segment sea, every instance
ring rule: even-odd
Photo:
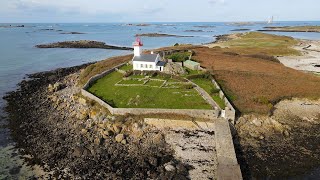
[[[141,37],[144,44],[144,49],[152,49],[167,46],[171,46],[176,43],[183,44],[190,44],[199,45],[215,41],[217,35],[235,33],[237,29],[246,29],[248,30],[238,32],[244,32],[260,30],[267,26],[289,26],[320,25],[320,21],[299,21],[295,22],[275,22],[271,25],[264,22],[242,23],[216,22],[168,22],[146,23],[146,26],[135,26],[142,23],[52,23],[48,24],[44,23],[0,23],[0,179],[27,179],[38,172],[37,168],[27,166],[21,157],[10,135],[10,129],[5,125],[9,122],[3,109],[7,103],[2,98],[7,92],[15,90],[19,82],[25,78],[27,74],[51,70],[62,67],[68,67],[101,60],[114,56],[124,55],[132,53],[131,51],[96,49],[40,49],[35,47],[35,45],[61,41],[82,40],[91,40],[102,41],[109,45],[124,46],[131,47],[136,34],[147,33],[161,33],[188,36],[193,37]],[[274,34],[290,36],[303,39],[320,40],[320,33],[302,32],[267,32]],[[292,179],[307,179],[316,175],[320,178],[320,167],[297,177],[292,177]],[[10,26],[24,25],[24,27],[1,28],[1,26]],[[85,34],[62,34],[60,33],[79,32]]]

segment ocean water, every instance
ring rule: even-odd
[[[43,71],[52,70],[61,67],[67,67],[100,60],[115,56],[132,53],[129,51],[110,50],[96,49],[39,49],[33,46],[39,44],[70,40],[95,40],[105,42],[110,45],[131,46],[135,38],[135,34],[146,33],[165,33],[169,34],[193,36],[194,37],[142,37],[145,49],[151,49],[166,46],[171,46],[176,43],[191,44],[201,44],[211,42],[215,40],[214,36],[224,34],[235,33],[231,30],[243,28],[253,31],[262,29],[268,24],[262,23],[257,23],[250,25],[245,25],[241,26],[228,23],[201,22],[197,23],[176,23],[167,22],[165,23],[146,23],[151,26],[129,26],[123,23],[102,23],[94,24],[90,23],[74,24],[24,24],[25,28],[0,28],[0,179],[7,178],[29,177],[32,172],[31,168],[24,165],[18,154],[14,152],[14,143],[11,139],[9,130],[4,126],[7,122],[6,115],[2,110],[6,103],[2,98],[6,92],[11,91],[16,89],[16,84],[20,82],[27,74]],[[285,35],[305,39],[315,39],[320,40],[320,33],[287,33],[271,32],[275,34]],[[320,25],[320,22],[277,22],[271,26],[315,25]],[[19,167],[19,173],[10,173],[10,169]],[[59,34],[63,32],[80,32],[86,34]],[[201,32],[186,32],[186,30],[204,30]],[[205,28],[195,26],[213,26]],[[10,24],[13,25],[22,25],[20,24]],[[9,24],[0,24],[0,26]]]

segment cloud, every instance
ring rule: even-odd
[[[224,4],[227,2],[224,0],[209,0],[209,2],[208,0],[209,4],[213,5],[220,4]]]

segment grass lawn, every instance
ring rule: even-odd
[[[136,84],[140,85],[144,83],[144,81],[142,80],[135,79],[132,79],[128,80],[123,80],[118,83],[119,84]]]
[[[156,108],[179,109],[211,109],[210,105],[200,96],[196,90],[192,89],[179,89],[163,88],[144,86],[133,86],[128,87],[124,86],[116,86],[114,85],[122,79],[123,75],[117,72],[114,72],[100,79],[87,90],[110,104],[114,107],[123,108]]]
[[[186,67],[184,67],[184,68],[187,73],[188,74],[185,76],[192,75],[202,74],[204,72],[197,70],[193,70]]]
[[[128,64],[130,65],[125,65],[120,68],[120,70],[127,71],[128,71],[133,69],[133,65]]]
[[[149,86],[153,86],[160,87],[164,82],[164,81],[150,80],[145,84]]]
[[[212,83],[210,79],[201,78],[197,78],[195,79],[191,79],[192,83],[193,82],[202,88],[209,94],[210,94],[213,99],[220,107],[220,108],[224,109],[225,108],[225,104],[223,100],[221,99],[217,93],[211,93],[216,90],[217,90],[213,83]]]

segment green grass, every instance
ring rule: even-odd
[[[133,65],[129,64],[127,65],[125,65],[120,68],[120,70],[126,71],[133,70]]]
[[[225,109],[226,106],[224,102],[220,97],[219,95],[213,95],[212,97],[214,101],[218,104],[221,109]]]
[[[114,107],[123,108],[155,108],[178,109],[211,109],[210,105],[200,96],[196,90],[192,89],[179,89],[163,88],[144,86],[116,86],[114,85],[122,79],[122,73],[114,72],[96,81],[96,83],[89,87],[88,91],[110,104]]]
[[[132,78],[140,78],[138,79],[142,78],[145,78],[145,76],[141,75],[133,75],[129,77]]]
[[[123,80],[118,83],[119,84],[135,84],[140,85],[144,83],[144,81],[142,80],[135,79],[132,79],[128,80]]]
[[[186,67],[184,67],[184,68],[187,73],[187,75],[195,75],[203,73],[202,71],[197,70],[193,70]]]
[[[153,86],[160,87],[164,82],[164,81],[150,80],[145,84],[149,86]]]
[[[201,78],[198,78],[190,80],[199,86],[203,89],[209,94],[210,94],[214,101],[219,105],[221,109],[223,109],[225,108],[225,104],[223,100],[221,99],[217,93],[212,93],[214,92],[218,91],[217,90],[213,83],[212,83],[210,79]]]

